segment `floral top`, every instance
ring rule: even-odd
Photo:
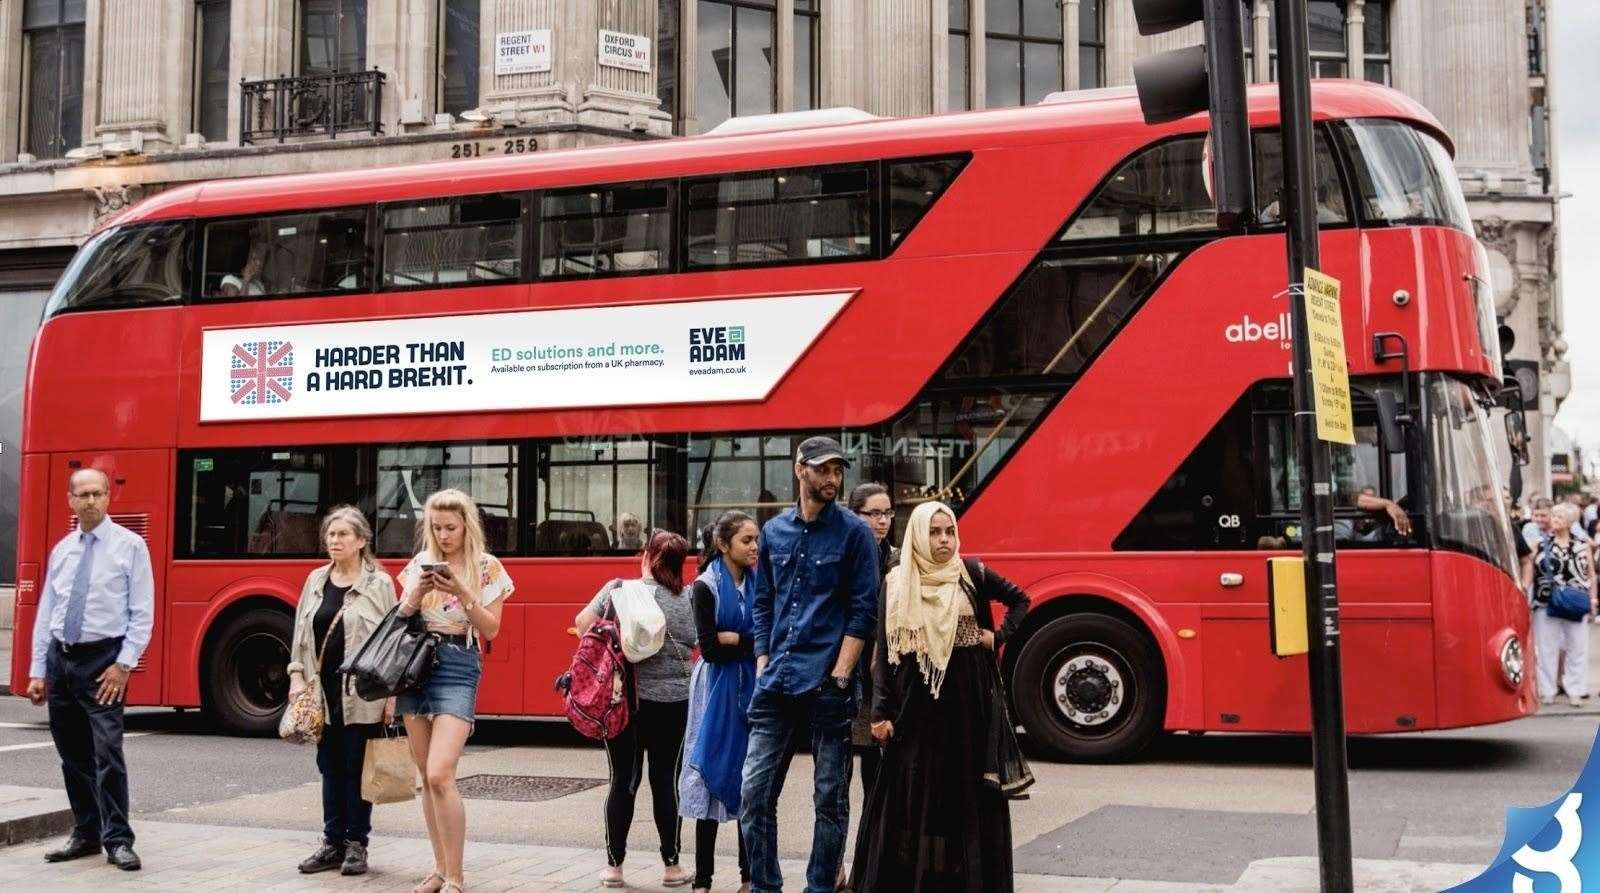
[[[421,614],[429,630],[451,635],[467,633],[470,629],[469,621],[456,596],[435,590],[423,596]],[[514,592],[514,584],[500,561],[486,552],[480,560],[479,602],[486,607]],[[401,592],[408,592],[416,586],[424,564],[440,563],[427,551],[415,555],[398,576]]]

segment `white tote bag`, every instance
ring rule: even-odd
[[[654,655],[664,646],[666,619],[653,594],[654,587],[641,580],[629,580],[612,590],[611,599],[617,615],[625,658],[632,663],[638,663]]]

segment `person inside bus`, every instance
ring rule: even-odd
[[[643,533],[643,523],[639,516],[631,512],[623,512],[618,516],[616,528],[616,549],[632,552],[637,552],[645,548],[645,539]]]
[[[1555,701],[1559,666],[1560,685],[1573,707],[1580,707],[1588,697],[1587,682],[1589,633],[1586,620],[1600,611],[1600,592],[1597,585],[1593,554],[1589,546],[1572,536],[1571,527],[1580,514],[1575,507],[1564,503],[1554,507],[1551,513],[1550,531],[1535,548],[1534,573],[1528,582],[1533,595],[1533,628],[1536,690],[1542,704],[1549,705]],[[1590,610],[1584,619],[1572,620],[1550,615],[1549,606],[1555,587],[1573,587],[1587,592]]]
[[[367,702],[342,685],[338,670],[347,655],[357,653],[397,599],[392,580],[377,566],[371,549],[372,533],[365,516],[355,506],[341,505],[331,510],[321,521],[321,538],[330,563],[312,571],[304,583],[297,605],[288,666],[291,702],[309,684],[321,685],[326,724],[316,750],[316,762],[322,780],[323,844],[297,867],[301,873],[308,874],[338,869],[345,876],[366,874],[372,805],[360,796],[366,744],[394,716],[394,699]]]
[[[683,766],[679,774],[679,815],[695,820],[695,860],[694,891],[709,891],[713,884],[716,841],[719,823],[736,822],[740,811],[741,774],[748,743],[747,711],[754,684],[752,592],[760,532],[753,517],[736,509],[723,513],[704,535],[712,550],[700,562],[701,573],[689,588],[701,657],[691,677]],[[742,893],[748,893],[750,876],[743,838],[736,834]]]
[[[663,886],[676,887],[688,883],[691,877],[679,863],[681,830],[677,783],[687,720],[692,658],[697,632],[693,611],[682,581],[682,569],[689,552],[687,540],[675,533],[660,529],[653,534],[640,558],[640,578],[631,581],[613,580],[606,584],[574,620],[580,637],[611,609],[613,594],[624,586],[631,597],[638,587],[649,593],[665,620],[664,638],[658,651],[632,665],[638,703],[622,733],[605,742],[610,772],[610,787],[603,812],[608,867],[599,877],[602,887],[624,886],[622,869],[639,786],[644,779],[646,756],[661,857],[664,863]],[[627,639],[630,619],[625,609],[618,618]]]
[[[258,238],[252,239],[245,262],[237,274],[230,273],[223,276],[218,284],[218,294],[223,297],[260,296],[268,293],[260,277],[266,254],[267,244],[263,230]]]
[[[857,890],[980,891],[995,893],[1013,890],[1012,839],[1008,795],[1022,793],[1031,777],[1019,753],[1005,708],[995,651],[1020,627],[1030,600],[1020,588],[976,560],[962,559],[955,513],[941,502],[929,501],[915,507],[906,525],[899,565],[889,571],[884,583],[873,663],[873,735],[888,747],[858,829],[852,879]],[[1006,607],[1004,621],[995,629],[992,606],[997,602]]]
[[[398,696],[395,711],[404,718],[413,758],[425,781],[420,800],[434,858],[434,870],[413,889],[413,893],[462,893],[466,816],[456,782],[456,768],[466,741],[474,729],[478,685],[482,674],[480,643],[498,636],[504,602],[514,591],[514,584],[499,560],[487,552],[479,508],[467,494],[454,488],[435,491],[424,503],[423,548],[400,573],[401,616],[421,614],[427,629],[440,635],[433,669],[419,686]]]
[[[1412,530],[1412,525],[1406,510],[1399,502],[1379,496],[1375,487],[1369,486],[1360,487],[1352,500],[1355,507],[1374,516],[1355,525],[1352,539],[1361,542],[1381,542],[1385,520],[1401,538],[1410,538]]]

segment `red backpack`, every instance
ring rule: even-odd
[[[619,626],[610,610],[581,637],[568,671],[556,680],[556,688],[562,692],[564,712],[571,725],[580,733],[592,739],[607,740],[615,738],[628,726],[635,698],[631,668],[624,655]]]

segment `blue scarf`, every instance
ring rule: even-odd
[[[699,735],[689,763],[703,778],[709,792],[734,814],[740,812],[742,775],[748,743],[747,711],[753,694],[756,664],[752,657],[728,662],[708,662],[704,670],[708,675],[708,692]],[[698,580],[706,583],[716,597],[716,629],[720,632],[738,632],[742,638],[753,635],[752,596],[753,575],[747,571],[742,588],[734,585],[722,557],[711,562]]]

